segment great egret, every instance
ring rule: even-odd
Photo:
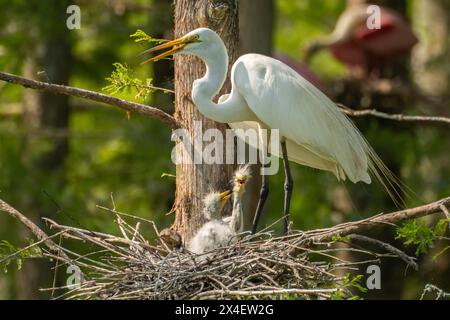
[[[418,41],[413,31],[406,21],[397,12],[380,6],[380,23],[379,27],[369,28],[367,22],[369,18],[370,12],[368,4],[358,4],[348,7],[339,18],[333,31],[330,35],[312,42],[306,49],[305,58],[307,60],[311,59],[314,54],[323,49],[329,49],[336,58],[350,67],[358,67],[368,72],[379,69],[382,66],[391,62],[399,57],[408,53]]]
[[[272,57],[282,62],[294,70],[316,87],[322,91],[324,91],[325,88],[323,84],[318,75],[313,72],[306,64],[301,62],[286,54],[278,51],[272,52]]]
[[[385,166],[354,125],[329,98],[291,68],[277,60],[260,54],[246,54],[237,59],[232,68],[231,75],[232,89],[230,94],[220,98],[218,104],[211,101],[219,91],[225,81],[228,67],[228,57],[226,47],[218,34],[207,28],[198,28],[178,39],[161,44],[144,52],[152,52],[164,49],[171,49],[146,61],[154,61],[175,53],[198,56],[206,65],[206,73],[203,78],[194,81],[192,89],[192,98],[199,111],[206,117],[218,122],[227,123],[233,128],[254,128],[279,129],[280,141],[285,174],[284,225],[284,233],[288,232],[290,201],[293,185],[289,164],[289,160],[311,167],[332,172],[340,180],[348,179],[355,183],[361,181],[370,184],[372,175],[383,183],[390,195],[395,193],[393,186],[393,176]],[[254,218],[253,231],[255,231],[268,191],[267,176],[263,175],[263,181],[257,211]]]
[[[197,254],[202,254],[210,251],[214,249],[228,245],[232,240],[236,234],[230,225],[222,220],[221,212],[226,201],[232,196],[230,190],[222,193],[213,192],[207,195],[204,199],[204,209],[203,214],[208,221],[199,229],[194,237],[189,241],[188,250]]]

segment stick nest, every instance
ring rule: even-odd
[[[334,246],[336,239],[326,242],[314,242],[330,233],[329,228],[307,232],[293,231],[289,236],[276,238],[271,232],[261,232],[255,235],[243,234],[238,236],[238,241],[203,255],[195,255],[182,248],[171,248],[162,238],[152,221],[134,217],[152,225],[156,234],[156,244],[151,244],[139,232],[140,222],[133,226],[123,220],[119,213],[114,210],[103,208],[115,214],[118,227],[122,235],[117,236],[61,225],[47,218],[46,221],[52,229],[58,230],[55,236],[80,240],[89,253],[82,255],[60,246],[60,250],[64,252],[64,256],[46,251],[45,255],[59,262],[58,268],[70,265],[81,270],[81,284],[50,289],[63,289],[64,293],[57,298],[80,299],[265,299],[307,299],[352,297],[351,287],[360,287],[347,273],[359,270],[361,265],[369,263],[379,263],[379,258],[385,255],[362,249],[356,249],[349,246]],[[360,253],[364,258],[357,262],[346,261],[341,257],[346,250]]]

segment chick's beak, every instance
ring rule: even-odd
[[[231,198],[232,194],[231,190],[227,190],[227,191],[220,193],[220,195],[221,205],[224,206],[227,201]]]
[[[143,54],[150,53],[165,49],[171,48],[171,49],[164,52],[141,63],[143,64],[161,59],[167,56],[172,55],[180,51],[189,43],[188,39],[182,38],[180,38],[175,40],[169,41],[142,52],[141,55]]]

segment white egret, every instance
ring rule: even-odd
[[[146,51],[151,52],[169,48],[171,49],[146,61],[154,61],[175,53],[198,56],[206,65],[206,72],[203,78],[194,81],[192,89],[192,98],[199,111],[206,117],[218,122],[227,123],[233,128],[255,128],[278,129],[285,172],[284,231],[288,232],[290,200],[293,186],[293,182],[289,166],[289,160],[311,167],[332,172],[340,180],[348,179],[354,183],[360,182],[371,183],[371,175],[376,177],[385,187],[391,196],[396,195],[394,178],[355,126],[328,97],[292,69],[278,60],[259,54],[246,54],[237,59],[231,70],[232,89],[230,94],[220,99],[220,103],[214,103],[213,98],[220,90],[226,78],[228,66],[228,56],[226,48],[220,37],[213,31],[207,28],[198,28],[178,39],[164,43]],[[268,191],[267,177],[263,176],[263,180],[259,202],[253,225],[255,231]]]
[[[215,192],[209,194],[203,199],[204,207],[203,214],[208,221],[199,229],[194,237],[189,241],[188,250],[197,254],[202,254],[210,251],[214,249],[228,245],[232,241],[236,234],[229,224],[223,221],[221,213],[225,203],[231,196],[230,190],[222,193]]]

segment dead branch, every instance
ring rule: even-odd
[[[354,240],[368,243],[392,253],[397,256],[402,260],[409,266],[410,266],[415,270],[417,271],[419,267],[418,266],[414,257],[411,257],[406,254],[402,251],[388,243],[375,239],[361,235],[356,234],[352,234],[348,236],[350,240]]]
[[[17,210],[12,207],[7,203],[0,199],[0,211],[6,212],[12,217],[20,221],[24,225],[41,241],[52,251],[56,253],[69,262],[72,261],[57,244],[43,231],[33,222]]]
[[[446,208],[450,207],[450,197],[449,197],[421,206],[403,210],[387,214],[376,215],[376,216],[366,219],[348,223],[344,223],[328,228],[310,231],[305,232],[305,236],[309,238],[313,242],[324,242],[329,241],[336,236],[346,236],[355,233],[360,233],[368,228],[385,224],[396,224],[405,220],[418,218],[438,212],[445,212],[442,208]]]
[[[20,85],[24,87],[47,92],[77,97],[94,101],[117,107],[127,111],[145,115],[159,120],[167,124],[172,128],[176,128],[180,126],[176,119],[172,116],[157,108],[121,99],[96,92],[78,88],[50,83],[28,79],[23,77],[8,73],[0,72],[0,80],[14,84]]]
[[[314,296],[327,297],[329,293],[334,293],[339,290],[335,288],[330,289],[289,289],[267,290],[261,290],[247,291],[243,290],[241,291],[237,290],[233,291],[221,290],[216,290],[208,291],[200,293],[192,299],[213,299],[217,297],[224,297],[228,296],[235,297],[244,296],[242,297],[253,296],[266,296],[294,294],[306,294]]]
[[[390,114],[378,111],[374,109],[355,110],[347,107],[347,106],[341,104],[337,104],[345,114],[353,117],[372,116],[384,119],[392,120],[397,121],[422,122],[443,123],[450,124],[450,118],[445,117],[433,116],[417,116],[398,114]]]

